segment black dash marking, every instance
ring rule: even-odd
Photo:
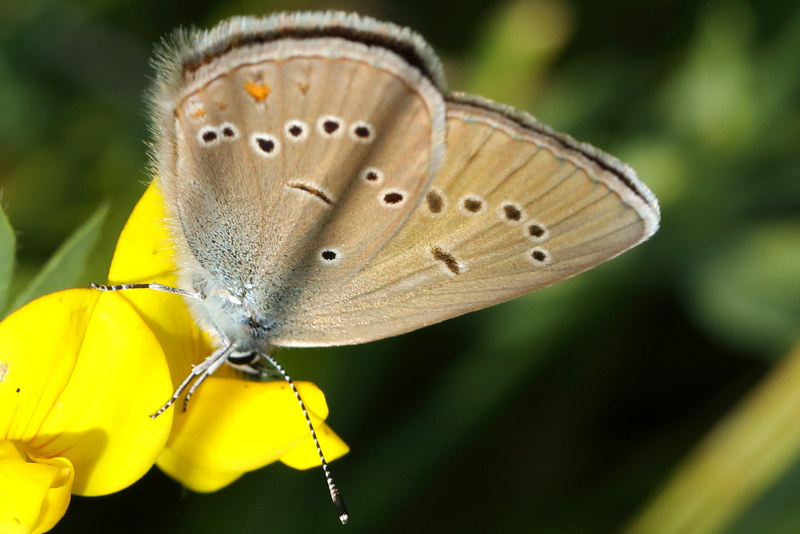
[[[331,261],[335,260],[337,258],[337,254],[335,251],[331,250],[323,250],[321,254],[321,256],[324,260]]]
[[[218,136],[216,132],[212,130],[206,130],[202,135],[202,137],[203,141],[208,143],[212,142],[216,140]]]
[[[539,249],[536,249],[532,251],[531,256],[535,261],[541,262],[545,261],[547,258],[547,256],[545,252]]]
[[[454,256],[440,247],[434,245],[431,249],[432,255],[435,260],[442,262],[447,269],[457,276],[463,272],[462,268]]]
[[[323,201],[325,203],[329,205],[333,205],[333,200],[322,191],[312,186],[305,184],[297,182],[287,184],[287,188],[288,187],[302,191],[312,195]]]

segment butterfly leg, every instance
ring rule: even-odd
[[[184,411],[189,398],[204,380],[220,367],[234,349],[234,345],[230,344],[215,351],[199,364],[193,367],[190,373],[178,387],[164,405],[149,417],[154,419],[160,415],[175,403],[185,389],[196,380],[196,381],[189,390],[183,404]]]

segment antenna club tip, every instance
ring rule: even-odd
[[[338,511],[339,515],[339,519],[342,525],[346,525],[349,519],[349,514],[343,500],[337,491],[333,499],[333,501]]]

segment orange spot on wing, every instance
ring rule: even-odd
[[[245,82],[244,87],[245,91],[257,102],[262,102],[267,98],[271,91],[269,85],[265,83],[259,83]]]
[[[296,84],[301,93],[305,95],[307,92],[309,88],[308,84],[304,82],[297,82]]]
[[[205,109],[201,106],[191,106],[187,112],[190,117],[196,119],[200,119],[206,115]]]

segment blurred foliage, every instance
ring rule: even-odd
[[[346,348],[283,351],[277,355],[295,377],[313,380],[327,392],[333,426],[352,447],[352,453],[332,466],[352,513],[348,532],[668,532],[794,533],[800,531],[800,430],[796,343],[800,340],[800,9],[795,1],[661,1],[517,0],[500,2],[399,0],[170,2],[147,0],[8,0],[0,6],[0,196],[17,238],[0,217],[0,302],[16,247],[15,279],[9,300],[21,299],[50,257],[68,259],[69,276],[50,278],[41,290],[103,281],[116,236],[147,180],[147,124],[141,97],[150,74],[147,64],[152,44],[177,25],[211,26],[225,16],[293,9],[348,8],[420,30],[443,58],[452,89],[471,91],[524,108],[555,127],[604,148],[632,165],[662,201],[663,227],[651,241],[593,271],[521,299],[390,340]],[[156,470],[126,491],[103,498],[76,498],[56,532],[340,532],[319,471],[300,472],[273,465],[211,495],[188,494]],[[107,203],[109,216],[90,215]],[[55,252],[88,219],[75,238]]]

